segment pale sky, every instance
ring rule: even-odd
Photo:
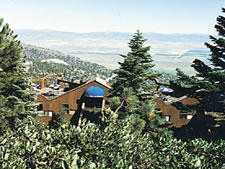
[[[211,34],[215,34],[214,27],[217,15],[222,15],[221,8],[225,6],[225,0],[0,0],[0,4],[1,8],[0,13],[0,18],[4,18],[5,22],[9,23],[12,29],[45,29],[61,31],[74,32],[135,32],[138,28],[143,32],[172,33],[183,33],[187,34],[192,33]]]

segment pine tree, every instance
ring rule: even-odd
[[[18,119],[22,119],[26,117],[28,112],[29,114],[34,107],[32,103],[33,99],[33,95],[28,93],[28,80],[26,77],[25,69],[24,68],[25,58],[22,54],[22,48],[19,41],[16,39],[17,35],[14,35],[12,30],[10,29],[8,24],[3,24],[3,19],[0,19],[0,30],[1,28],[0,35],[0,106],[0,126],[1,132],[9,127],[14,128]]]
[[[225,37],[225,17],[220,15],[217,19],[217,23],[215,27],[218,32],[219,36],[217,37],[210,36],[210,38],[213,43],[214,44],[205,43],[206,47],[210,49],[211,53],[210,55],[210,59],[209,59],[211,63],[210,65],[205,64],[205,63],[198,59],[194,60],[192,65],[191,66],[195,69],[197,73],[196,75],[191,77],[185,74],[179,69],[177,69],[177,70],[179,81],[186,85],[190,89],[190,93],[192,93],[199,89],[204,89],[204,97],[213,96],[218,96],[222,94],[225,94]],[[225,13],[225,7],[221,10]],[[214,98],[216,97],[212,97],[211,102]]]
[[[114,78],[115,82],[112,86],[111,96],[113,96],[110,101],[110,105],[113,111],[118,113],[119,118],[126,120],[132,129],[133,132],[144,133],[151,133],[152,137],[158,138],[161,136],[171,136],[165,124],[165,122],[160,116],[154,108],[155,106],[150,101],[150,97],[154,94],[157,87],[155,83],[160,74],[153,71],[154,64],[152,64],[153,60],[150,54],[149,55],[150,46],[144,47],[143,44],[146,41],[138,29],[128,44],[130,49],[127,55],[120,55],[125,58],[123,63],[119,63],[120,67],[116,72],[117,76]]]
[[[114,78],[115,82],[112,86],[112,96],[120,96],[123,91],[124,88],[132,88],[133,90],[139,98],[139,99],[143,99],[143,95],[140,95],[143,90],[146,95],[150,95],[150,93],[154,87],[153,86],[150,82],[149,80],[153,78],[155,78],[159,76],[159,74],[155,73],[152,69],[154,66],[152,58],[150,54],[148,53],[150,49],[150,46],[144,47],[143,44],[146,40],[143,37],[139,30],[137,30],[133,37],[128,44],[130,49],[130,50],[127,55],[120,55],[124,58],[124,62],[122,63],[119,62],[120,68],[116,71],[115,72],[117,76]]]
[[[132,130],[132,132],[139,133],[146,133],[150,134],[152,139],[158,139],[161,137],[165,137],[169,138],[173,134],[168,130],[168,126],[165,121],[161,116],[159,112],[155,110],[155,105],[151,103],[151,101],[150,100],[140,101],[136,95],[132,88],[124,88],[123,92],[122,92],[120,97],[116,96],[111,98],[110,101],[110,105],[111,109],[115,112],[112,114],[117,114],[119,119],[123,119],[126,120]]]

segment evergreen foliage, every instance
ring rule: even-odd
[[[224,139],[224,132],[225,126],[224,120],[225,114],[224,115],[225,105],[224,101],[225,89],[225,16],[217,16],[217,23],[215,27],[218,32],[218,37],[209,36],[213,44],[205,43],[206,47],[210,49],[211,52],[209,61],[212,64],[208,65],[198,59],[194,60],[191,66],[197,71],[196,75],[191,77],[182,72],[180,69],[177,69],[178,81],[183,88],[187,91],[189,95],[198,96],[195,98],[199,98],[200,106],[191,107],[197,110],[196,114],[188,125],[184,127],[182,134],[187,136],[190,138],[198,137],[203,138],[209,140]],[[215,112],[217,115],[217,119],[205,115],[205,111],[210,112]],[[225,7],[221,10],[225,13]],[[202,124],[198,122],[201,120]],[[203,113],[197,113],[201,111]],[[219,114],[222,113],[223,115]]]
[[[217,37],[210,36],[210,38],[213,44],[205,43],[206,47],[210,49],[211,53],[210,55],[210,59],[209,59],[211,63],[210,65],[205,64],[205,63],[198,59],[195,59],[193,62],[192,67],[196,70],[197,74],[196,75],[191,77],[187,75],[186,75],[179,69],[177,69],[177,73],[179,81],[183,83],[191,89],[192,90],[189,91],[194,92],[198,89],[205,89],[209,94],[207,95],[213,95],[224,94],[225,92],[225,38],[225,17],[220,15],[217,19],[217,23],[215,27],[218,32],[219,36]],[[225,8],[223,8],[223,13],[225,13]]]
[[[132,131],[132,132],[141,133],[147,133],[151,135],[152,139],[158,139],[161,137],[168,137],[168,138],[172,136],[172,134],[168,129],[166,123],[162,117],[161,117],[159,112],[155,110],[155,105],[151,103],[151,101],[150,100],[140,101],[136,95],[132,88],[125,88],[122,93],[120,97],[116,96],[110,99],[110,106],[113,111],[118,114],[120,120],[121,119],[125,119],[129,125]]]
[[[8,130],[3,136],[0,136],[0,168],[6,169],[13,168],[23,169],[26,168],[47,168],[51,169],[58,168],[68,169],[89,168],[160,168],[224,168],[225,150],[225,142],[221,140],[214,143],[209,143],[200,139],[192,140],[185,142],[175,139],[162,137],[158,140],[154,140],[147,134],[143,135],[133,132],[125,120],[105,119],[107,125],[103,127],[99,125],[91,123],[82,123],[78,127],[65,124],[56,129],[52,129],[44,126],[36,122],[29,118],[28,121],[20,126],[17,131]]]
[[[63,107],[61,107],[59,113],[55,114],[57,113],[53,113],[53,115],[51,121],[49,123],[49,127],[54,129],[58,129],[59,127],[65,123],[65,118],[64,120],[66,113],[67,115],[67,113]]]
[[[213,112],[220,112],[224,113],[225,107],[224,99],[225,91],[225,16],[217,16],[217,23],[215,27],[218,32],[218,37],[209,36],[213,44],[205,43],[206,47],[210,49],[211,52],[209,61],[212,63],[209,66],[200,60],[196,59],[193,62],[192,67],[197,71],[196,75],[191,77],[185,74],[179,69],[177,69],[178,81],[181,86],[185,87],[188,91],[190,95],[196,95],[196,90],[197,92],[201,106],[203,107],[204,111]],[[225,126],[224,120],[225,114],[224,114],[222,119],[217,122],[220,127],[215,129],[217,131],[224,130]],[[224,138],[224,134],[221,133],[219,137]],[[225,13],[225,8],[222,8],[223,13]]]
[[[143,44],[146,41],[139,30],[137,30],[133,37],[128,44],[130,49],[130,50],[127,55],[121,55],[124,59],[124,63],[119,63],[120,66],[118,70],[115,71],[116,74],[115,81],[112,86],[113,90],[112,91],[112,96],[118,96],[122,93],[124,88],[132,88],[138,98],[141,99],[145,98],[150,95],[152,95],[152,93],[154,86],[149,83],[149,79],[158,77],[159,73],[154,72],[152,69],[154,66],[152,58],[150,54],[148,53],[150,49],[150,46],[144,47]]]
[[[19,41],[16,39],[17,35],[14,35],[12,30],[10,29],[8,24],[3,24],[3,19],[0,19],[0,29],[1,27],[0,36],[0,106],[0,121],[1,125],[0,126],[1,132],[9,127],[14,128],[18,119],[24,118],[32,111],[34,107],[32,106],[33,96],[28,93],[28,80],[26,77],[26,73],[24,68],[25,58],[22,54],[22,48]]]
[[[165,121],[161,118],[158,112],[154,110],[154,105],[150,102],[151,96],[155,93],[156,87],[151,80],[158,78],[161,75],[151,69],[154,67],[153,61],[151,56],[148,52],[151,48],[148,46],[144,48],[143,43],[147,40],[143,38],[143,37],[139,30],[137,30],[133,37],[128,44],[129,44],[130,52],[126,55],[120,55],[125,58],[123,63],[119,63],[120,67],[116,72],[117,76],[114,78],[115,82],[112,86],[111,96],[112,96],[110,103],[112,110],[119,114],[119,119],[126,119],[126,120],[132,129],[133,132],[142,133],[151,133],[152,138],[158,138],[162,135],[172,136],[168,130],[165,125]]]

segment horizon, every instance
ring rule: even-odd
[[[35,31],[48,32],[52,32],[69,33],[85,34],[90,33],[126,33],[133,34],[139,29],[137,29],[132,32],[116,31],[97,31],[83,32],[79,32],[65,31],[61,30],[47,29],[36,29],[22,28],[18,28],[20,29],[15,29],[15,33],[17,31]],[[202,33],[169,33],[153,32],[143,32],[140,28],[141,33],[145,34],[146,33],[153,34],[170,35],[208,35],[210,34]],[[216,36],[216,31],[215,34],[211,34]],[[8,22],[3,21],[6,23]]]

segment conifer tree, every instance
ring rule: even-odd
[[[14,35],[12,30],[10,29],[8,24],[3,24],[3,19],[0,19],[0,78],[0,126],[1,132],[9,127],[14,128],[18,119],[22,119],[34,108],[32,103],[33,99],[33,95],[28,93],[28,80],[26,77],[26,73],[24,68],[25,58],[22,54],[22,48],[19,41],[16,39],[17,35]]]
[[[191,77],[185,74],[179,69],[177,69],[177,73],[178,75],[179,81],[189,87],[190,91],[190,93],[192,93],[199,89],[203,89],[206,91],[204,94],[205,97],[212,96],[218,96],[222,94],[225,94],[225,17],[220,15],[217,19],[217,23],[215,27],[218,32],[218,37],[209,36],[213,44],[205,43],[206,47],[210,49],[211,53],[210,55],[210,59],[209,59],[211,63],[210,65],[205,64],[205,63],[198,59],[195,59],[193,62],[192,67],[196,70],[197,74],[196,75]],[[221,10],[225,13],[225,7]],[[211,101],[213,100],[212,98]]]
[[[165,121],[161,116],[159,112],[155,110],[155,105],[151,103],[151,100],[139,101],[132,88],[124,88],[123,92],[122,92],[120,97],[116,96],[111,98],[110,103],[110,107],[115,112],[113,113],[118,115],[118,118],[126,120],[133,132],[138,133],[147,133],[151,135],[152,139],[158,139],[161,137],[168,137],[168,138],[172,136],[172,133],[168,130],[168,126]]]
[[[127,120],[131,127],[133,132],[144,133],[151,133],[152,137],[158,138],[161,136],[171,136],[170,132],[168,131],[164,120],[160,116],[158,112],[154,110],[155,105],[150,102],[151,97],[155,92],[156,86],[153,82],[161,75],[152,70],[153,66],[154,68],[153,60],[150,54],[149,55],[150,46],[144,47],[143,44],[146,41],[138,29],[128,44],[130,49],[127,55],[120,55],[125,58],[123,63],[119,63],[120,67],[116,72],[115,82],[112,86],[111,96],[115,96],[110,99],[110,106],[115,112],[119,114],[119,118]]]
[[[115,82],[112,86],[112,96],[120,96],[123,91],[124,88],[132,88],[133,90],[139,98],[140,99],[144,98],[143,97],[143,96],[144,95],[140,96],[141,91],[145,91],[141,93],[145,93],[149,95],[153,88],[154,87],[150,84],[149,79],[158,77],[160,75],[156,73],[152,70],[154,66],[152,58],[150,54],[148,53],[150,49],[150,46],[143,47],[143,43],[146,41],[139,30],[137,30],[133,37],[128,44],[130,49],[130,50],[127,55],[120,55],[124,58],[124,62],[122,63],[119,62],[120,67],[119,68],[115,73],[116,73]]]

